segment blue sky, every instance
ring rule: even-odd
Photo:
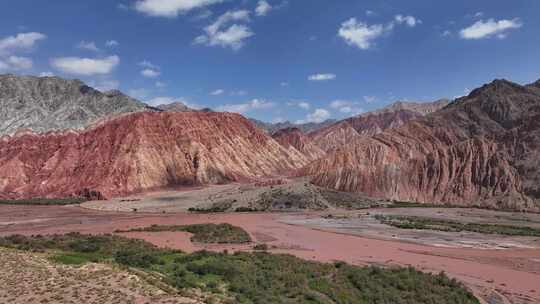
[[[240,112],[248,116],[268,121],[288,120],[302,122],[345,117],[384,106],[396,100],[426,101],[463,95],[469,90],[497,78],[506,78],[519,83],[530,83],[540,78],[540,1],[524,0],[428,1],[276,0],[99,0],[87,1],[57,0],[51,1],[19,0],[3,3],[0,12],[0,73],[55,75],[68,78],[78,78],[102,90],[117,88],[145,102],[156,103],[179,100],[195,106]]]

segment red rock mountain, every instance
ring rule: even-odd
[[[449,100],[440,100],[435,102],[429,103],[397,102],[381,110],[367,113],[346,119],[324,128],[309,133],[309,137],[313,143],[321,148],[325,151],[329,151],[341,146],[350,144],[356,142],[365,136],[372,136],[391,128],[395,128],[401,126],[411,120],[422,117],[427,114],[440,110],[448,104]]]
[[[300,168],[308,163],[306,157],[295,149],[286,149],[243,117],[237,114],[192,112],[178,113],[153,113],[148,112],[128,115],[109,120],[82,132],[49,133],[41,135],[29,134],[0,138],[0,198],[16,199],[38,197],[90,196],[96,199],[162,187],[189,184],[221,183],[268,176]]]
[[[352,144],[333,151],[326,157],[307,166],[302,172],[312,176],[312,181],[318,185],[346,191],[362,192],[372,196],[398,200],[431,203],[447,203],[469,205],[486,205],[491,207],[536,210],[540,210],[540,94],[534,85],[522,86],[503,80],[497,80],[492,83],[475,90],[469,96],[458,99],[445,108],[428,116],[415,119],[398,128],[385,131],[372,137],[364,137]]]
[[[271,136],[286,149],[294,149],[304,154],[308,159],[313,160],[319,159],[325,155],[325,152],[313,143],[300,129],[296,128],[287,128],[277,131]]]

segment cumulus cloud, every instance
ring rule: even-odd
[[[192,10],[209,6],[218,3],[225,1],[223,0],[138,0],[135,4],[135,10],[147,15],[151,16],[160,17],[175,17],[180,14],[184,14]]]
[[[350,114],[355,115],[363,112],[363,110],[359,105],[360,103],[356,101],[344,100],[335,100],[331,102],[330,107],[344,114]]]
[[[216,96],[224,94],[226,92],[222,89],[218,89],[216,90],[211,92],[210,95]]]
[[[346,41],[346,43],[352,46],[355,46],[361,49],[369,49],[373,44],[373,40],[374,40],[384,34],[385,28],[382,24],[369,25],[365,23],[357,21],[357,18],[351,18],[342,24],[337,34]]]
[[[24,57],[14,56],[10,56],[2,60],[0,57],[0,71],[15,71],[31,69],[33,66],[33,62],[30,58]]]
[[[309,110],[311,107],[310,103],[309,103],[305,101],[291,101],[286,103],[288,104],[286,105],[291,106],[296,106],[300,108],[305,110]]]
[[[160,81],[156,81],[155,86],[158,88],[164,88],[168,85],[165,83]]]
[[[97,52],[101,51],[100,50],[93,41],[89,42],[85,41],[82,41],[77,44],[77,48],[92,51]]]
[[[399,14],[395,16],[395,21],[397,24],[401,24],[405,23],[406,25],[410,27],[414,27],[418,24],[421,24],[422,22],[421,20],[417,19],[413,16],[407,16],[399,15]]]
[[[234,91],[231,91],[230,94],[232,96],[244,96],[248,94],[248,92],[244,90],[238,90]]]
[[[254,110],[267,109],[274,107],[275,103],[264,100],[258,99],[254,99],[248,102],[239,104],[229,104],[217,107],[217,110],[221,112],[233,112],[241,114],[245,114],[246,113]]]
[[[144,60],[140,62],[139,61],[138,65],[144,68],[154,69],[158,70],[159,68],[158,66],[154,64],[147,60]]]
[[[377,98],[376,96],[363,96],[364,101],[369,104],[375,102]]]
[[[365,50],[372,48],[376,39],[387,33],[391,32],[396,26],[404,24],[410,27],[414,27],[423,22],[413,16],[396,15],[392,21],[386,24],[376,24],[370,25],[361,21],[359,21],[355,18],[352,18],[342,23],[338,31],[338,36],[345,40],[346,44]]]
[[[460,37],[464,39],[481,39],[496,36],[501,39],[506,37],[509,30],[522,28],[523,24],[518,18],[510,20],[504,19],[497,21],[493,19],[490,19],[486,21],[480,20],[468,27],[461,30],[460,33]]]
[[[231,47],[234,51],[242,48],[245,44],[244,40],[254,35],[250,28],[242,24],[234,24],[227,26],[228,23],[241,21],[244,22],[250,22],[249,11],[245,10],[239,10],[237,11],[229,11],[220,16],[216,21],[205,28],[205,34],[195,37],[194,44],[201,44],[211,46]]]
[[[268,2],[264,0],[259,0],[257,6],[255,10],[257,16],[264,16],[269,13],[272,9],[272,7]]]
[[[301,108],[306,110],[310,109],[310,104],[307,102],[300,102],[299,101],[298,106]]]
[[[330,118],[331,115],[329,111],[325,109],[319,108],[314,111],[314,112],[310,113],[305,117],[307,118],[301,122],[303,123],[320,123]]]
[[[103,75],[111,73],[120,63],[120,58],[115,55],[99,59],[93,58],[65,57],[55,58],[51,59],[51,65],[58,70],[68,74],[81,75],[86,76],[99,75]]]
[[[159,71],[151,69],[144,69],[141,71],[141,75],[148,78],[155,78],[159,76],[160,76],[161,73]]]
[[[144,60],[140,62],[139,61],[138,65],[143,68],[140,73],[143,77],[150,78],[155,78],[161,76],[160,67],[154,64],[147,60]]]
[[[119,46],[119,42],[115,40],[109,40],[105,42],[105,46],[110,47],[115,47]]]
[[[318,74],[310,75],[308,78],[308,80],[313,81],[323,81],[334,80],[337,76],[334,74],[328,73],[324,73],[326,74]]]
[[[33,48],[38,41],[43,40],[47,38],[47,36],[41,33],[35,32],[30,32],[28,33],[20,33],[15,36],[11,36],[1,39],[0,40],[0,55],[4,54],[4,55],[19,51],[29,50],[29,49]]]

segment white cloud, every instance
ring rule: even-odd
[[[229,104],[217,107],[217,110],[221,112],[233,112],[243,114],[254,110],[267,109],[274,107],[275,103],[259,99],[254,99],[246,103],[238,104]]]
[[[452,35],[452,32],[450,30],[446,30],[441,34],[443,37],[447,37]]]
[[[215,96],[222,95],[225,91],[221,89],[218,89],[214,91],[209,94]]]
[[[32,68],[33,67],[33,63],[32,59],[25,57],[14,56],[10,56],[4,59],[0,58],[0,72],[3,71],[14,71],[27,70]]]
[[[141,75],[148,78],[155,78],[159,76],[160,76],[161,73],[159,71],[151,69],[148,68],[141,71]]]
[[[108,40],[107,42],[106,40],[105,46],[110,47],[115,47],[119,46],[119,42],[115,40]]]
[[[300,108],[305,110],[309,110],[311,106],[310,103],[309,103],[305,101],[291,101],[286,103],[288,104],[286,105],[291,106],[296,106]]]
[[[211,24],[204,29],[206,33],[195,38],[194,44],[202,44],[210,46],[214,46],[229,47],[235,50],[242,48],[245,44],[244,40],[254,35],[250,28],[245,25],[237,24],[233,24],[227,28],[227,24],[236,21],[250,22],[249,11],[245,10],[239,10],[237,11],[229,11],[220,16],[213,24]]]
[[[289,83],[287,82],[282,82],[281,81],[280,86],[285,87],[289,86]]]
[[[232,96],[244,96],[248,94],[248,92],[244,90],[239,90],[235,91],[231,91],[230,94]]]
[[[65,73],[70,74],[89,76],[96,75],[102,75],[111,73],[114,69],[120,62],[120,58],[115,55],[99,59],[87,58],[71,57],[67,57],[55,58],[51,59],[51,65],[55,68]]]
[[[53,73],[49,71],[45,72],[41,72],[39,75],[39,77],[53,77],[55,76],[54,73]]]
[[[165,83],[160,81],[156,81],[155,86],[158,88],[164,88],[168,85]]]
[[[20,33],[15,36],[11,36],[1,39],[0,40],[0,55],[4,54],[9,54],[16,51],[27,50],[31,49],[38,41],[43,40],[47,38],[47,36],[41,33],[33,32],[27,33]]]
[[[397,24],[401,24],[405,23],[406,25],[410,27],[414,27],[418,24],[421,24],[422,22],[421,20],[417,19],[413,16],[407,16],[399,15],[399,14],[395,16],[395,22],[396,20]]]
[[[201,8],[212,5],[218,3],[223,2],[223,0],[140,0],[135,3],[135,9],[140,12],[147,15],[151,16],[162,17],[175,17],[180,14],[184,14],[194,9]]]
[[[477,12],[474,16],[474,17],[479,18],[483,17],[484,13],[482,12]]]
[[[305,122],[321,123],[322,122],[330,118],[330,113],[328,110],[319,108],[320,109],[316,109],[313,113],[309,113],[306,118]]]
[[[375,102],[377,98],[376,96],[363,96],[364,101],[369,104]]]
[[[359,105],[360,103],[356,101],[344,100],[335,100],[330,103],[330,107],[344,114],[350,114],[355,115],[363,112],[363,110]]]
[[[342,23],[341,27],[338,31],[338,36],[344,39],[347,44],[365,50],[369,49],[374,45],[374,41],[386,33],[391,32],[395,27],[397,25],[405,24],[410,27],[414,27],[423,22],[413,16],[396,15],[392,21],[386,24],[375,24],[371,25],[357,20],[356,18],[352,18]]]
[[[2,70],[9,71],[7,70],[15,71],[31,69],[33,67],[33,63],[32,59],[25,57],[14,56],[10,56],[4,59],[0,59],[0,71],[4,71]]]
[[[510,20],[505,19],[497,21],[490,19],[486,21],[481,20],[466,28],[461,30],[460,33],[461,38],[466,39],[479,39],[488,38],[496,35],[499,38],[505,38],[508,30],[521,28],[523,24],[518,18]]]
[[[355,46],[361,49],[369,49],[373,44],[373,40],[374,40],[384,34],[385,28],[382,24],[369,25],[365,23],[356,21],[356,18],[351,18],[342,24],[337,34],[344,39],[346,43],[352,46]]]
[[[308,110],[309,108],[310,110],[310,104],[307,102],[299,102],[298,105],[300,108]]]
[[[161,75],[160,68],[160,67],[154,64],[147,60],[144,60],[140,62],[139,61],[138,65],[143,68],[140,73],[143,76],[149,78],[155,78]]]
[[[377,14],[373,11],[371,10],[366,10],[365,12],[366,16],[373,16]]]
[[[272,7],[267,1],[263,0],[259,0],[256,8],[255,11],[258,17],[259,16],[264,16],[269,13],[272,9]]]
[[[313,81],[324,81],[333,80],[337,77],[335,74],[327,73],[325,74],[318,74],[310,75],[308,78],[308,80]]]
[[[91,41],[92,42],[81,41],[77,46],[77,48],[91,51],[98,52],[101,50],[96,46],[95,42]]]
[[[158,66],[154,64],[149,61],[145,60],[144,60],[140,62],[139,61],[138,65],[144,68],[154,69],[155,70],[159,70],[159,68]]]

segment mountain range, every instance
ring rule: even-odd
[[[539,210],[540,188],[540,81],[524,86],[504,80],[496,80],[455,101],[441,100],[429,103],[398,102],[380,110],[341,120],[303,126],[288,124],[274,125],[257,123],[238,114],[213,112],[209,109],[198,111],[179,103],[150,107],[117,91],[102,93],[76,80],[64,80],[56,77],[6,76],[0,76],[1,133],[5,135],[0,138],[0,198],[10,199],[77,196],[100,199],[167,187],[249,181],[282,176],[305,176],[318,186],[342,191],[357,192],[378,198],[435,204],[472,205],[501,209]]]

